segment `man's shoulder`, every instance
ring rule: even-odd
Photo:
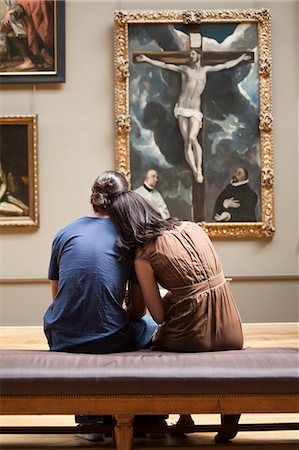
[[[70,222],[62,228],[62,230],[79,226],[82,224],[90,222],[93,218],[90,216],[82,216],[84,217],[77,218]]]
[[[246,184],[245,184],[242,186],[244,191],[245,191],[251,194],[257,195],[255,191],[251,188],[251,187],[248,183]]]
[[[60,237],[73,230],[76,229],[81,226],[88,221],[88,219],[91,219],[91,217],[89,218],[86,216],[84,217],[78,218],[69,223],[64,226],[56,233],[55,238]]]
[[[248,185],[248,192],[253,198],[257,198],[258,197],[256,192]]]
[[[133,191],[135,192],[143,197],[147,199],[151,197],[153,194],[154,189],[150,191],[143,186],[141,186],[137,188]]]
[[[139,193],[139,192],[143,192],[145,189],[146,188],[142,185],[132,191],[136,192]]]
[[[157,197],[161,198],[163,201],[164,202],[163,198],[161,194],[158,190],[154,189],[153,189],[152,193]]]
[[[232,183],[228,183],[224,188],[222,191],[222,193],[230,191],[233,191],[235,188],[236,187],[231,184]]]

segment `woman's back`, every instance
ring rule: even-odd
[[[183,222],[173,230],[163,231],[161,236],[147,244],[144,248],[137,253],[137,259],[147,260],[151,264],[157,280],[162,286],[170,291],[164,300],[165,316],[165,321],[161,326],[154,343],[154,348],[175,351],[204,351],[225,349],[242,348],[243,338],[239,315],[229,288],[225,280],[219,258],[208,236],[197,224],[190,222]]]
[[[221,263],[209,238],[205,232],[195,223],[191,222],[183,222],[173,230],[165,231],[155,240],[147,244],[143,250],[138,253],[138,259],[144,259],[150,262],[154,270],[158,282],[165,288],[169,290],[173,288],[194,284],[205,280],[217,274],[222,271]]]

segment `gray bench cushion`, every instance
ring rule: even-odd
[[[147,350],[128,353],[97,355],[28,350],[0,350],[1,366],[0,373],[1,395],[15,396],[100,395],[207,395],[240,394],[292,394],[299,393],[298,372],[299,354],[296,348],[249,348],[244,350],[201,353],[178,353],[154,352]]]

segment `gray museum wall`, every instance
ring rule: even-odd
[[[231,285],[244,322],[282,322],[298,320],[298,223],[299,219],[298,194],[298,68],[299,41],[296,28],[299,18],[298,1],[204,1],[105,1],[67,0],[66,5],[66,83],[61,85],[47,84],[26,85],[18,84],[1,86],[0,115],[17,115],[38,114],[38,131],[40,227],[35,231],[18,230],[14,231],[7,230],[1,233],[0,255],[1,260],[0,285],[0,325],[41,325],[44,312],[51,301],[49,285],[46,281],[51,242],[57,230],[74,219],[90,213],[89,198],[90,187],[97,174],[103,170],[114,168],[113,70],[113,13],[115,9],[215,9],[226,8],[239,9],[268,7],[271,11],[272,19],[274,149],[275,189],[275,216],[276,232],[272,240],[214,240],[215,245],[221,257],[226,275],[233,278]]]

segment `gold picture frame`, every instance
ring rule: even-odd
[[[37,115],[25,115],[23,116],[0,116],[0,123],[1,167],[1,180],[0,189],[1,193],[0,202],[0,226],[2,230],[17,227],[33,229],[39,226],[38,178],[38,161]]]
[[[272,124],[272,100],[271,19],[269,9],[243,10],[115,10],[114,22],[115,116],[115,159],[116,169],[124,174],[134,190],[142,181],[145,171],[152,168],[157,170],[161,180],[157,187],[166,202],[171,214],[185,220],[197,221],[212,238],[268,238],[274,235],[274,190]],[[182,134],[178,118],[173,109],[183,92],[182,85],[176,69],[170,70],[170,65],[188,65],[191,50],[196,50],[206,71],[219,72],[207,75],[200,100],[201,127],[197,137],[199,146],[203,149],[202,179],[187,160],[188,140]],[[255,197],[254,215],[241,214],[241,205],[239,200],[230,207],[231,214],[224,214],[225,220],[216,211],[217,200],[225,186],[238,186],[238,180],[230,179],[238,167],[245,168],[248,176],[244,183],[252,183]],[[218,64],[217,70],[210,68]],[[239,215],[232,214],[238,209]],[[151,63],[155,59],[161,63]]]

